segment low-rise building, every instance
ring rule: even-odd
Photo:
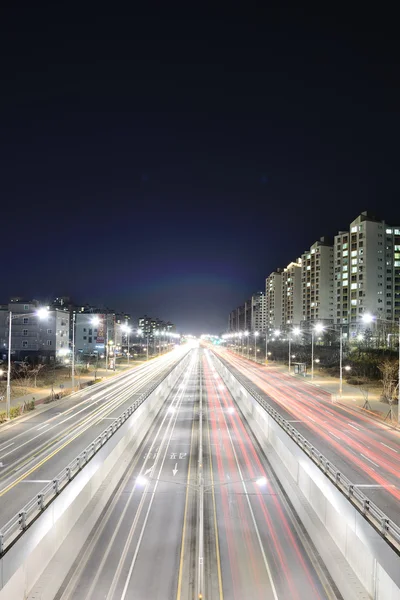
[[[58,360],[69,352],[70,315],[67,310],[48,308],[45,314],[40,317],[38,312],[42,305],[36,300],[24,300],[14,297],[8,305],[2,305],[1,310],[0,325],[1,331],[0,338],[2,342],[2,354],[6,355],[8,348],[9,314],[12,313],[12,323],[11,350],[12,360],[31,360],[43,362]]]

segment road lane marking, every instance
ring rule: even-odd
[[[335,434],[333,432],[329,431],[330,434],[337,439],[341,441],[341,438],[339,437]]]
[[[260,534],[250,500],[245,479],[244,481],[242,470],[240,466],[235,447],[227,421],[225,413],[222,412],[222,418],[225,424],[225,429],[228,435],[230,442],[238,473],[240,477],[240,482],[243,488],[251,517],[263,560],[270,583],[272,593],[274,600],[278,600],[278,596],[269,563],[265,553],[264,547],[261,538]],[[220,407],[222,408],[221,398],[216,394]]]
[[[382,445],[391,450],[395,452],[396,453],[398,453],[398,451],[390,446],[382,442],[380,442]]]
[[[120,486],[118,494],[114,495],[112,503],[109,508],[106,516],[102,521],[85,552],[83,559],[75,571],[62,595],[62,599],[71,598],[77,584],[87,563],[90,559],[93,551],[109,521],[110,517],[118,502],[135,469],[138,465],[141,458],[141,454],[137,449],[137,458],[133,460],[133,463],[125,478],[124,483]],[[100,576],[105,563],[109,555],[112,546],[117,536],[123,520],[128,509],[131,500],[136,489],[136,485],[134,485],[125,504],[124,510],[120,513],[118,522],[114,529],[112,537],[104,551],[101,563],[92,579],[91,586],[87,593],[86,598],[89,599]],[[151,451],[156,444],[168,415],[166,412],[152,440],[150,450]],[[146,494],[143,494],[134,519],[139,518],[142,504],[145,500]],[[140,475],[146,465],[146,461],[139,471]],[[170,404],[174,404],[177,396],[176,394]]]
[[[349,426],[358,431],[359,431],[361,430],[350,423],[348,423],[348,427]]]
[[[31,480],[25,479],[20,483],[49,483],[52,481],[50,480]]]
[[[308,416],[308,419],[313,420],[311,421],[316,422],[315,419],[311,418],[313,417]]]
[[[47,423],[37,428],[37,430],[41,430],[45,428],[50,426],[50,423]]]
[[[176,599],[179,600],[181,599],[182,576],[183,568],[183,564],[185,545],[186,527],[188,507],[189,492],[190,488],[190,483],[192,455],[192,448],[194,429],[195,420],[193,415],[191,438],[189,453],[189,455],[187,481],[185,504],[183,524],[181,540],[181,549],[178,578],[177,593]]]
[[[1,452],[6,449],[15,444],[13,443],[15,442],[13,442],[9,444],[1,448],[0,447],[0,452]]]
[[[219,592],[220,600],[223,600],[223,596],[222,577],[220,559],[219,537],[217,521],[216,508],[215,494],[214,481],[212,459],[211,438],[210,433],[208,404],[206,402],[207,423],[207,427],[209,447],[210,476],[211,480],[211,487],[213,507],[213,518],[214,524],[215,540],[217,563],[218,582],[219,588]]]
[[[82,427],[82,430],[77,433],[74,437],[66,441],[66,443],[59,447],[51,454],[26,474],[28,475],[61,450],[80,435],[84,433],[91,427],[101,422],[102,418],[98,419],[95,418],[103,412],[106,414],[111,412],[127,401],[129,392],[130,391],[123,388],[117,397],[107,404],[98,407],[90,414],[77,423],[72,424],[67,430],[63,432],[55,438],[51,440],[37,451],[26,457],[17,469],[12,470],[12,466],[2,474],[0,480],[6,480],[11,474],[19,471],[47,449],[55,445],[59,441],[65,438],[73,432]],[[15,448],[4,456],[7,456],[43,434],[41,433]],[[15,485],[20,481],[16,481],[0,492],[0,497],[11,489]],[[143,378],[141,388],[149,382]],[[17,460],[14,464],[19,464]]]
[[[353,483],[354,487],[365,488],[385,488],[385,489],[389,487],[393,488],[396,487],[394,484],[383,485],[379,484],[354,484]]]
[[[373,461],[368,457],[361,453],[360,452],[361,456],[362,456],[367,460],[376,466],[379,467],[379,465]]]

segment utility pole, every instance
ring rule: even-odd
[[[71,360],[72,366],[72,391],[74,391],[75,385],[75,315],[76,317],[75,312],[73,312],[72,319],[72,362]]]

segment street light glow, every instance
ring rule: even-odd
[[[351,366],[349,365],[347,365],[343,368],[347,371],[350,371],[351,370]]]
[[[274,331],[274,335],[277,337],[279,337],[280,333],[281,333],[279,329],[277,329]]]
[[[148,480],[142,475],[140,475],[136,478],[136,482],[139,486],[143,487],[148,484]]]
[[[301,332],[301,331],[299,327],[295,327],[292,332],[294,336],[295,335],[299,335]]]
[[[365,323],[372,323],[374,321],[374,317],[373,315],[369,313],[364,313],[362,317],[362,321]]]
[[[261,487],[266,485],[267,481],[266,477],[262,476],[256,480],[256,484]]]
[[[48,309],[43,307],[37,310],[36,313],[39,318],[39,319],[43,319],[47,317],[49,312]]]
[[[317,333],[319,333],[323,331],[324,329],[324,325],[320,323],[317,323],[314,328]]]
[[[99,325],[100,321],[100,318],[97,316],[93,316],[91,320],[91,324],[95,325]]]

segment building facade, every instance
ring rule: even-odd
[[[266,278],[265,301],[265,327],[267,332],[271,330],[278,329],[280,330],[282,326],[282,274],[283,270],[280,268],[273,272]]]
[[[400,318],[400,227],[392,227],[368,212],[363,212],[350,224],[348,232],[340,232],[335,238],[335,273],[336,303],[335,322],[345,325],[349,335],[354,335],[358,330],[364,313],[369,313],[381,319],[395,320]]]
[[[24,301],[19,298],[15,298],[7,305],[2,305],[0,321],[2,346],[2,355],[7,354],[8,348],[9,313],[12,312],[12,323],[11,350],[12,360],[37,360],[41,362],[58,360],[70,351],[69,337],[70,333],[70,316],[67,310],[49,308],[42,319],[36,314],[41,306],[37,300]]]
[[[300,257],[297,260],[290,263],[287,267],[283,269],[281,277],[281,291],[282,295],[281,302],[281,311],[282,309],[281,323],[282,329],[287,330],[295,327],[299,327],[302,319],[302,262]]]
[[[84,312],[75,314],[75,351],[76,355],[82,354],[85,355],[105,355],[106,344],[112,345],[116,345],[116,333],[117,329],[116,325],[115,314],[103,311],[101,312]]]
[[[302,280],[302,326],[310,326],[317,322],[327,324],[333,324],[334,318],[334,301],[333,297],[334,267],[334,250],[333,241],[323,236],[320,240],[314,243],[309,250],[304,253],[301,258]]]

